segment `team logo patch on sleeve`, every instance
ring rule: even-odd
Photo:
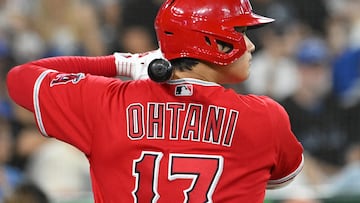
[[[77,84],[81,79],[85,78],[85,74],[83,73],[60,73],[62,74],[58,74],[55,79],[52,80],[50,84],[50,87],[52,87],[56,85],[66,84],[72,82],[70,83]]]

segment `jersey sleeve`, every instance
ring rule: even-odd
[[[104,94],[107,94],[106,89],[114,82],[118,82],[118,79],[109,78],[82,73],[64,73],[42,67],[32,64],[26,64],[14,68],[8,73],[7,82],[9,94],[14,101],[34,113],[36,122],[41,133],[45,136],[53,137],[68,143],[78,148],[86,154],[90,154],[91,151],[92,139],[94,132],[93,128],[101,122],[100,115],[107,114],[100,109],[106,109],[105,106],[108,103]]]
[[[74,74],[50,72],[45,71],[38,79],[35,84],[33,94],[35,118],[41,133],[46,136],[53,137],[74,145],[86,154],[91,153],[92,138],[94,134],[94,127],[100,124],[97,113],[107,113],[101,111],[101,107],[108,102],[102,100],[106,85],[106,81],[111,79],[89,75],[82,73],[72,73]]]
[[[273,137],[276,150],[274,159],[275,163],[273,168],[271,172],[271,176],[269,182],[268,180],[267,189],[273,189],[280,188],[286,185],[292,181],[301,171],[303,167],[304,161],[303,152],[303,148],[301,144],[297,139],[293,133],[291,127],[288,115],[284,108],[278,103],[274,102],[273,111],[271,114],[273,126]]]
[[[115,58],[112,54],[108,56],[87,57],[83,56],[63,56],[46,58],[34,61],[27,64],[28,65],[33,65],[66,73],[78,73],[78,72],[100,76],[113,77],[117,76]]]

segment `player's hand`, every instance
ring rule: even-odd
[[[155,59],[160,59],[164,58],[160,49],[156,49],[158,50],[148,51],[150,52],[132,54],[130,53],[116,53],[114,54],[115,58],[115,61],[117,69],[117,74],[120,76],[125,76],[130,77],[135,80],[144,79],[149,78],[148,73],[148,65]]]

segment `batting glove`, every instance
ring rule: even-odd
[[[118,52],[114,53],[116,66],[117,70],[117,75],[119,76],[123,76],[130,77],[135,80],[144,79],[149,78],[148,73],[148,64],[155,59],[159,59],[164,58],[160,49],[156,49],[158,50],[148,51],[150,52],[131,54],[133,53],[120,53]]]

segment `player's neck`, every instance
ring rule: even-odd
[[[186,70],[182,71],[178,70],[175,70],[174,75],[172,79],[191,78],[197,79],[205,81],[218,83],[219,81],[217,75],[218,77],[218,73],[214,69],[207,65],[203,63],[199,63],[199,64],[192,68],[192,70]]]

